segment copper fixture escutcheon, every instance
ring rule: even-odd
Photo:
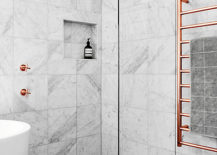
[[[28,89],[21,89],[20,93],[22,96],[26,96],[30,94],[31,94]]]
[[[27,71],[27,70],[32,68],[28,67],[28,64],[23,64],[21,65],[20,66],[20,70],[23,71]]]

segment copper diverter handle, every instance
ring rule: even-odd
[[[31,94],[28,89],[21,89],[20,93],[22,96],[26,96],[30,94]]]
[[[23,64],[20,66],[20,70],[23,71],[27,71],[27,70],[32,68],[28,67],[28,64]]]

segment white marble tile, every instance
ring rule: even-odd
[[[30,145],[31,146],[37,146],[45,144],[47,144],[48,141],[47,136],[47,111],[36,111],[34,112],[18,113],[14,114],[14,116],[15,120],[19,121],[23,121],[29,123],[31,126]]]
[[[148,122],[149,116],[147,111],[143,110],[136,109],[130,108],[124,108],[122,107],[120,119],[120,124],[121,136],[125,139],[126,139],[139,143],[147,145],[148,141]]]
[[[72,43],[72,24],[74,24],[70,21],[64,21],[64,43]]]
[[[149,73],[154,74],[170,74],[174,75],[175,73],[175,67],[176,61],[175,63],[176,57],[174,50],[175,51],[176,51],[175,42],[175,37],[171,36],[173,37],[167,37],[150,39],[146,40],[146,43],[149,49],[149,57],[150,55],[149,64]]]
[[[48,145],[48,155],[76,155],[76,139],[72,139],[67,141],[62,142],[54,143]]]
[[[77,139],[77,155],[100,155],[101,153],[101,144],[100,135],[94,135],[92,136],[80,138]]]
[[[111,135],[103,134],[102,135],[102,155],[118,155],[118,137],[115,137]]]
[[[75,0],[48,0],[48,4],[57,5],[55,6],[61,7],[65,7],[73,9],[76,9],[77,5],[77,1]]]
[[[109,105],[102,105],[102,133],[105,134],[109,134],[116,137],[118,136],[118,108],[117,106]]]
[[[112,106],[118,107],[118,75],[104,75],[103,73],[102,78],[102,104],[103,106],[108,105],[114,105]]]
[[[13,0],[1,0],[0,3],[0,8],[12,9],[13,7]]]
[[[173,37],[165,37],[161,38],[146,39],[139,41],[135,41],[127,42],[121,42],[120,47],[120,55],[121,71],[123,74],[127,74],[131,73],[140,74],[152,73],[154,74],[159,73],[163,74],[164,73],[175,74],[175,38]]]
[[[48,0],[20,0],[25,3],[31,2],[36,3],[44,3],[42,4],[46,5]]]
[[[122,74],[126,74],[143,73],[148,73],[149,71],[149,66],[150,52],[150,48],[148,43],[147,45],[147,41],[143,41],[137,42],[139,41],[135,41],[131,42],[123,42],[125,43],[121,42],[120,45],[120,71]],[[143,46],[146,45],[148,46]]]
[[[100,62],[102,62],[97,59],[80,59],[82,60],[77,60],[77,73],[78,75],[95,74],[101,74],[101,66]]]
[[[203,152],[203,155],[216,155],[217,153],[215,152],[208,151],[204,150],[200,150]]]
[[[101,18],[100,14],[96,14],[94,13],[81,11],[75,10],[68,8],[63,8],[51,5],[49,5],[48,14],[48,39],[51,40],[59,40],[63,41],[64,39],[64,21],[74,21],[74,25],[77,21],[77,23],[88,23],[101,25]],[[73,32],[76,33],[80,35],[78,32],[78,29],[75,29],[77,30]],[[80,34],[87,34],[85,33],[89,31],[85,31]],[[85,25],[83,24],[76,24],[79,25]],[[81,27],[80,30],[84,28],[82,27]],[[77,38],[75,35],[74,38]],[[82,38],[81,36],[78,38]],[[86,41],[86,36],[85,39]]]
[[[203,151],[200,149],[195,148],[193,147],[183,146],[181,147],[177,147],[176,149],[176,153],[179,155],[190,155],[188,154],[195,155],[203,155]]]
[[[64,58],[72,58],[73,55],[72,52],[73,54],[72,49],[72,44],[70,43],[64,43]]]
[[[69,21],[71,20],[66,20],[71,18],[72,21],[76,21],[72,18],[75,11],[75,10],[68,8],[64,8],[52,5],[49,5],[48,8],[48,38],[49,40],[53,40],[64,41],[64,21]]]
[[[49,40],[53,40],[64,41],[64,22],[63,17],[60,16],[63,16],[64,12],[64,8],[60,8],[56,6],[49,5],[48,8],[48,38]]]
[[[90,41],[92,45],[93,44],[96,42],[96,34],[97,36],[96,26],[94,25],[89,24],[85,23],[87,24],[82,23],[72,22],[72,31],[71,36],[72,34],[71,41],[73,43],[80,43],[84,45],[86,45],[87,39],[90,38],[92,39]]]
[[[108,0],[110,1],[106,0],[102,0],[102,15],[104,15],[106,13],[117,12],[118,10],[118,0]]]
[[[78,106],[83,105],[99,105],[100,101],[101,89],[101,84],[100,75],[77,75],[77,104]]]
[[[63,60],[59,61],[52,61],[48,63],[48,74],[51,75],[75,75],[76,73],[76,60]]]
[[[127,155],[149,155],[148,152],[148,147],[147,145],[135,142],[122,137],[121,136],[120,143],[120,154]]]
[[[59,76],[49,76],[48,79],[48,107],[49,109],[54,108],[59,108],[72,107],[76,107],[76,76],[74,75],[61,75]]]
[[[3,120],[14,120],[14,114],[12,113],[8,114],[6,114],[0,115],[0,119]]]
[[[1,106],[0,111],[1,116],[3,114],[8,114],[12,112],[13,112],[13,92],[12,94],[13,88],[13,81],[12,77],[5,76],[1,76],[0,79],[0,108]]]
[[[29,150],[29,155],[47,155],[47,145],[41,145],[43,146],[31,147]]]
[[[100,106],[98,105],[89,105],[85,106],[81,106],[77,107],[77,137],[83,137],[91,135],[98,134],[100,131],[101,126],[100,115]]]
[[[174,113],[176,112],[175,107],[175,100],[176,96],[175,91],[176,90],[175,83],[175,75],[150,75],[149,81],[150,85],[148,95],[149,99],[148,100],[148,107],[149,111],[157,111]]]
[[[142,39],[154,37],[174,35],[175,33],[175,10],[173,9],[164,7],[160,8],[146,8],[138,6],[132,10],[120,14],[120,40],[123,41],[129,41]]]
[[[146,110],[148,109],[149,102],[148,98],[149,100],[150,93],[149,95],[150,88],[151,86],[149,81],[150,81],[149,75],[123,75],[121,76],[120,91],[120,96],[121,106],[124,107],[128,107],[141,109]]]
[[[48,139],[49,143],[53,143],[71,139],[76,138],[76,108],[64,108],[66,109],[61,109],[49,110],[48,113]]]
[[[14,69],[16,74],[22,75],[31,74],[35,74],[39,75],[46,74],[47,70],[46,66],[47,60],[47,42],[42,40],[32,39],[15,39],[14,42]],[[23,64],[28,64],[28,65],[31,69],[26,72],[21,72],[20,69],[20,65],[22,65]]]
[[[121,0],[120,2],[120,6],[121,10],[125,11],[126,10],[132,9],[138,6],[141,6],[145,8],[154,8],[169,7],[175,7],[175,1],[171,0],[165,0],[162,4],[162,1],[160,0],[154,0],[156,1],[148,0]]]
[[[118,12],[114,12],[110,13],[111,12],[107,13],[103,13],[102,16],[102,42],[105,43],[114,43],[118,42]]]
[[[158,148],[159,147],[148,146],[148,155],[175,155],[176,154],[175,151],[171,151],[166,149]]]
[[[47,77],[45,76],[18,76],[14,78],[14,92],[13,90],[14,96],[14,102],[13,111],[16,112],[23,112],[39,110],[46,110],[47,108],[47,88],[48,90],[47,83]],[[27,96],[22,96],[20,93],[21,89],[28,89],[31,94],[30,94]]]
[[[175,151],[175,146],[174,148],[175,142],[175,114],[158,112],[148,112],[148,144],[153,146],[158,147],[172,151]]]
[[[46,39],[47,37],[47,3],[31,2],[24,0],[14,0],[14,15],[15,13],[14,20],[14,35],[17,37],[24,37],[31,38]]]
[[[87,45],[83,44],[76,44],[70,43],[66,44],[65,42],[64,55],[65,58],[74,59],[84,59],[84,47]]]
[[[101,12],[101,0],[87,0],[89,1],[83,0],[77,0],[77,7],[79,10],[93,12]]]
[[[151,34],[152,31],[153,33],[153,29],[151,26],[151,21],[149,18],[150,14],[149,11],[151,10],[143,9],[136,9],[136,11],[132,11],[120,14],[120,40],[123,41],[130,41],[144,38]]]
[[[13,42],[12,38],[4,37],[0,37],[0,55],[1,53],[0,62],[0,75],[12,75],[13,71]]]
[[[0,19],[1,17],[0,26],[0,35],[3,36],[12,36],[13,34],[13,16],[12,7],[8,5],[12,5],[11,4],[6,4],[5,2],[5,6],[4,4],[2,7],[0,3]],[[8,2],[10,3],[10,0]]]
[[[60,41],[49,41],[48,44],[48,59],[47,66],[48,74],[53,75],[65,75],[76,74],[76,60],[68,59],[64,59],[64,43]]]
[[[103,43],[102,48],[103,46],[102,51],[102,73],[105,74],[117,74],[118,72],[118,44],[116,43],[112,44],[114,43]]]
[[[55,61],[60,61],[64,59],[64,43],[61,41],[48,41],[48,63]]]

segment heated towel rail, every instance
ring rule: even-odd
[[[186,29],[190,29],[195,28],[208,26],[217,25],[217,21],[204,23],[189,25],[183,26],[182,23],[182,16],[185,15],[206,11],[210,10],[217,9],[217,5],[193,10],[185,11],[182,10],[182,4],[185,3],[189,3],[189,0],[177,0],[177,144],[180,148],[183,144],[184,145],[197,148],[215,152],[217,152],[217,148],[214,148],[191,143],[182,141],[182,132],[185,131],[189,132],[190,130],[188,125],[182,125],[182,118],[185,117],[190,117],[190,114],[182,112],[182,103],[185,102],[191,102],[191,100],[189,99],[182,98],[182,89],[183,87],[190,88],[190,84],[183,84],[182,81],[182,74],[190,73],[190,69],[183,69],[182,66],[182,60],[188,58],[190,58],[190,55],[183,55],[182,52],[182,45],[185,44],[189,44],[191,40],[182,40],[182,31]]]

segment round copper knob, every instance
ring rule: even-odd
[[[28,89],[22,89],[20,92],[20,93],[22,96],[26,96],[30,94],[31,94]]]
[[[20,70],[23,71],[27,71],[27,70],[32,68],[28,67],[28,63],[27,65],[23,64],[20,66]]]

